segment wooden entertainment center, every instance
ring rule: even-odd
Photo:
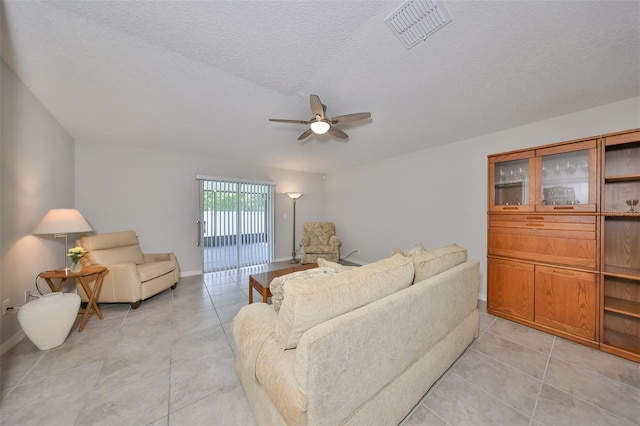
[[[635,361],[640,363],[640,205],[635,204],[640,197],[640,129],[626,131],[488,156],[488,209],[487,312],[532,327]]]

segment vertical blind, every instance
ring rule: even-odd
[[[275,183],[203,176],[199,175],[195,177],[200,182],[201,206],[201,233],[203,252],[203,272],[212,272],[267,263],[273,261],[274,251],[273,237],[274,233],[274,191]]]

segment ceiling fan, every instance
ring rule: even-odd
[[[277,122],[301,124],[307,125],[310,127],[297,138],[301,141],[312,134],[323,134],[328,133],[341,139],[347,139],[348,135],[334,125],[365,119],[371,117],[370,112],[348,114],[334,117],[329,119],[325,117],[326,106],[320,102],[320,98],[316,95],[310,94],[310,102],[311,110],[314,115],[313,119],[307,120],[273,119],[269,119],[269,121]]]

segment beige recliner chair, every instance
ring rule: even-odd
[[[323,258],[330,261],[339,262],[339,248],[342,242],[336,237],[335,226],[333,222],[306,222],[303,226],[303,237],[300,243],[302,250],[302,263],[304,264],[316,262],[318,258]]]
[[[77,246],[81,246],[88,252],[81,260],[82,265],[104,265],[108,270],[104,276],[103,284],[97,299],[99,303],[130,303],[132,308],[136,309],[142,301],[151,297],[169,288],[175,289],[179,280],[179,270],[175,255],[171,253],[165,253],[143,254],[138,242],[136,231],[129,231],[106,233],[91,235],[83,234],[77,242]],[[84,303],[89,300],[81,287],[77,285],[78,293]],[[88,284],[93,285],[95,281]]]

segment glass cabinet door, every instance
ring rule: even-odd
[[[542,149],[537,152],[539,177],[536,194],[536,211],[595,211],[596,203],[596,161],[597,157],[596,140],[576,143],[565,146]]]
[[[489,211],[529,211],[533,209],[531,174],[533,167],[533,151],[528,152],[509,154],[489,158],[489,176],[490,180]]]

